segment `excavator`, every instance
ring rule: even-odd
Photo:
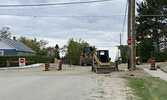
[[[81,66],[88,65],[92,65],[93,61],[93,52],[92,47],[84,47],[80,49],[84,50],[83,51],[80,58],[80,64]]]
[[[98,50],[94,53],[93,57],[93,61],[92,68],[91,70],[96,73],[100,74],[101,73],[109,73],[115,70],[115,67],[113,66],[111,66],[111,61],[110,63],[111,58],[109,58],[109,51],[107,50]]]

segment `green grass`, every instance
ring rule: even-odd
[[[158,78],[154,77],[138,78],[126,77],[122,77],[128,81],[128,86],[132,88],[136,96],[140,98],[137,99],[142,100],[167,100],[167,82]]]

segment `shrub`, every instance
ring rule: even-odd
[[[167,61],[167,51],[163,52],[153,51],[155,52],[151,52],[151,57],[154,57],[157,62],[162,62]]]
[[[43,63],[48,62],[48,61],[52,63],[54,60],[54,58],[50,57],[43,56],[37,55],[24,55],[14,56],[10,55],[8,56],[0,56],[0,67],[5,67],[6,65],[6,61],[18,61],[19,58],[25,58],[26,61],[35,61],[35,63]],[[11,66],[17,66],[20,64],[16,63],[11,63]],[[29,65],[31,63],[26,63],[26,65]]]

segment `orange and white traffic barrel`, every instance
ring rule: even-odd
[[[151,62],[149,63],[151,63],[151,67],[150,70],[157,70],[155,64],[155,59],[153,58],[151,58]]]

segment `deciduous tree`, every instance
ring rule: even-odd
[[[73,64],[78,65],[80,60],[80,57],[82,52],[81,48],[84,47],[89,46],[89,43],[86,42],[80,39],[79,41],[74,41],[73,38],[70,38],[67,45],[64,45],[62,49],[61,47],[61,52],[62,50],[65,54],[65,57],[67,60],[68,61],[72,60],[73,62]]]
[[[36,38],[31,39],[26,37],[20,37],[18,40],[20,41],[35,51],[36,51],[36,54],[39,55],[45,55],[46,57],[47,54],[46,45],[49,43],[45,40],[39,40],[38,42]]]
[[[2,27],[0,30],[0,35],[5,38],[11,38],[11,34],[9,30],[11,28],[7,27]]]

